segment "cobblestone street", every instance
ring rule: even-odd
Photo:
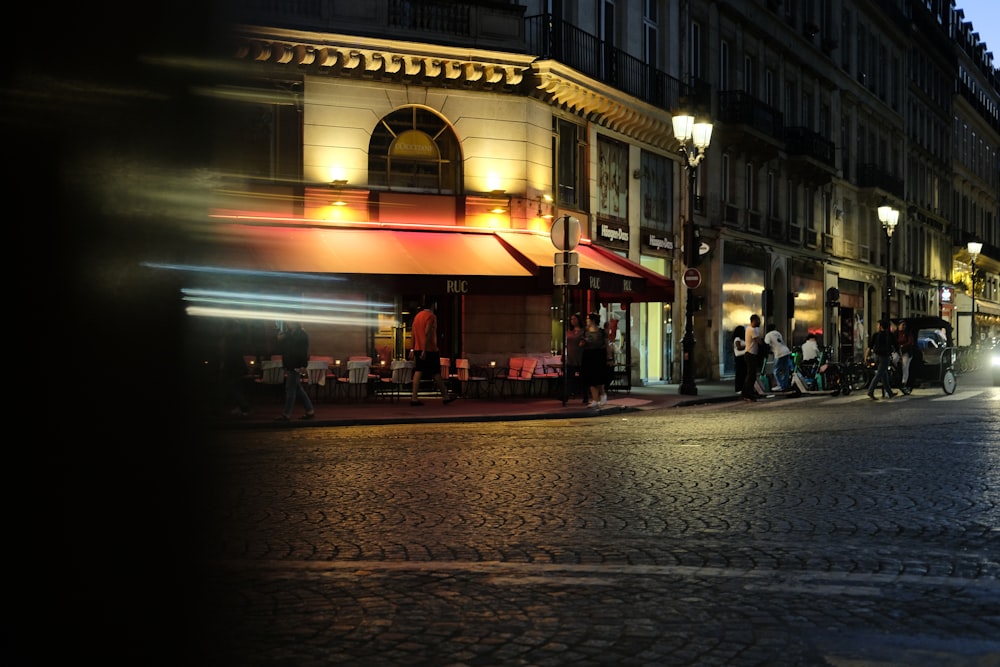
[[[929,408],[940,396],[882,407],[860,399],[719,405],[551,422],[390,426],[226,433],[211,449],[220,473],[209,490],[206,555],[213,565],[205,622],[219,652],[213,659],[231,664],[468,665],[1000,665],[1000,531],[1000,423],[993,389],[948,401],[947,419]]]

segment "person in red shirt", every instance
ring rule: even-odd
[[[431,307],[423,307],[415,316],[412,324],[413,350],[415,364],[412,385],[411,406],[422,406],[423,402],[419,401],[418,394],[421,380],[424,375],[431,377],[435,384],[441,392],[443,399],[443,404],[447,405],[455,400],[455,396],[450,396],[447,386],[441,375],[440,351],[437,345],[437,318]]]

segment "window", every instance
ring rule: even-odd
[[[369,184],[374,187],[383,187],[395,191],[434,191],[444,194],[454,194],[462,191],[461,156],[459,143],[449,123],[435,112],[422,107],[407,106],[390,113],[381,120],[373,130],[369,145]]]
[[[801,225],[801,220],[798,209],[797,189],[795,183],[790,179],[786,183],[787,190],[786,194],[787,196],[786,207],[791,224]]]
[[[719,84],[719,90],[724,91],[730,90],[730,80],[729,76],[730,62],[730,54],[729,43],[723,40],[720,44],[720,61]]]
[[[615,20],[616,9],[614,0],[604,0],[601,6],[602,8],[600,19],[600,32],[601,38],[607,46],[615,46],[617,42]]]
[[[303,136],[301,98],[301,84],[296,81],[276,81],[272,83],[249,83],[259,94],[246,96],[245,100],[268,100],[267,102],[227,101],[220,99],[212,102],[227,121],[220,124],[213,138],[215,145],[215,165],[220,171],[242,175],[264,181],[302,182],[302,152]]]
[[[553,122],[554,135],[553,139],[554,163],[556,171],[555,178],[557,185],[557,205],[564,207],[580,209],[587,198],[585,171],[587,145],[585,128],[568,120],[555,118]]]
[[[750,56],[744,56],[744,74],[743,72],[744,81],[743,90],[753,96],[756,96],[755,60]]]
[[[640,225],[645,228],[654,229],[670,237],[673,233],[673,194],[672,190],[674,162],[662,156],[643,151],[641,155],[642,189],[642,207],[640,213]]]
[[[610,218],[623,219],[627,217],[628,165],[628,148],[626,144],[602,137],[598,137],[598,202],[597,211],[598,215]]]
[[[643,51],[646,63],[653,67],[659,67],[658,48],[658,8],[657,4],[658,0],[644,0],[643,27]]]
[[[774,219],[780,219],[778,193],[778,182],[776,173],[769,170],[767,174],[767,213],[769,218]]]
[[[775,74],[774,70],[769,68],[770,69],[765,70],[764,85],[764,101],[770,106],[775,107],[776,103]]]
[[[745,208],[750,211],[756,210],[756,172],[752,163],[747,163],[745,170]]]
[[[722,202],[728,204],[733,203],[733,194],[734,188],[732,167],[730,155],[727,153],[722,154],[721,170]]]
[[[694,78],[701,78],[701,31],[700,26],[697,22],[692,22],[690,28],[689,69],[690,76]]]

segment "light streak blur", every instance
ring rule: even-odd
[[[200,287],[182,287],[181,291],[186,313],[193,317],[226,318],[269,321],[292,321],[350,326],[371,326],[377,323],[380,316],[394,316],[394,303],[325,298],[300,295],[286,295],[252,291],[231,290]],[[152,268],[227,275],[263,277],[345,281],[340,277],[231,269],[220,267],[171,264],[145,263]]]

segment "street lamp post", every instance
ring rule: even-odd
[[[970,279],[971,293],[971,308],[972,312],[971,321],[971,343],[975,351],[978,340],[976,337],[976,298],[975,287],[976,265],[978,257],[982,249],[982,243],[973,241],[967,242],[967,249],[971,257],[971,275]]]
[[[687,216],[684,227],[684,263],[687,268],[694,268],[697,264],[700,251],[694,219],[694,203],[697,167],[704,158],[711,139],[713,127],[711,122],[701,120],[697,121],[694,116],[681,112],[672,117],[674,137],[680,142],[680,153],[683,158],[687,174],[688,203]],[[697,395],[698,391],[694,381],[694,356],[695,342],[693,321],[695,296],[693,288],[689,287],[687,291],[685,314],[685,330],[682,342],[683,353],[682,362],[682,380],[678,393],[688,395]]]
[[[886,294],[885,309],[883,315],[883,319],[889,319],[891,312],[891,297],[892,293],[891,280],[891,241],[894,230],[898,222],[900,211],[891,207],[885,201],[878,209],[878,215],[887,236],[886,263],[886,283],[885,290]]]

